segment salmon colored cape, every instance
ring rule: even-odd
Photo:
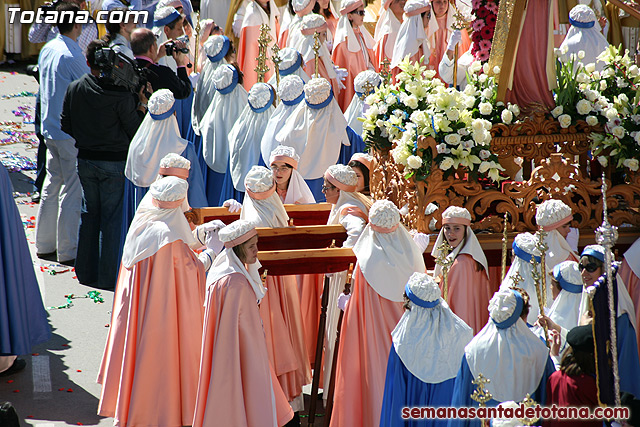
[[[319,57],[318,66],[318,70],[320,77],[327,79],[331,84],[334,94],[335,95],[339,95],[341,91],[336,78],[330,79],[326,68],[323,60]],[[315,77],[315,60],[313,59],[304,63],[304,70],[311,78]]]
[[[240,68],[243,73],[243,86],[248,92],[254,84],[258,82],[258,76],[256,71],[258,52],[258,39],[260,35],[260,26],[250,26],[242,28],[239,40],[239,46],[237,56],[237,61]],[[267,61],[270,69],[265,75],[264,81],[267,82],[273,74],[273,66],[269,58]],[[271,58],[271,48],[275,42],[272,40],[268,46],[268,57]],[[279,34],[279,25],[276,25],[276,34]]]
[[[354,273],[354,289],[344,315],[338,352],[334,403],[330,426],[335,427],[367,427],[379,425],[384,389],[387,364],[392,343],[391,333],[403,314],[403,302],[394,302],[381,297],[367,282],[357,264]]]
[[[332,58],[333,63],[337,66],[346,69],[349,74],[343,82],[347,89],[342,89],[336,97],[339,104],[343,112],[347,109],[355,93],[354,84],[354,79],[359,73],[368,69],[367,64],[363,56],[362,51],[354,52],[350,52],[347,47],[348,41],[345,41],[333,47]],[[370,49],[365,50],[369,56],[369,61],[375,65],[375,61],[374,52]]]
[[[449,271],[448,278],[448,295],[447,302],[454,313],[467,323],[474,331],[476,335],[485,325],[489,318],[488,306],[491,295],[489,281],[486,271],[476,271],[476,261],[469,254],[461,254],[456,257]],[[444,281],[440,280],[441,287]]]
[[[307,274],[296,276],[300,298],[300,304],[302,315],[305,342],[310,365],[315,364],[315,357],[319,322],[321,310],[321,300],[324,284],[324,275],[320,274]]]
[[[622,264],[619,269],[618,272],[626,287],[633,302],[635,310],[636,320],[636,325],[640,325],[640,279],[634,274],[627,261],[623,258]],[[640,354],[640,328],[636,328],[637,339],[638,343],[638,349]]]
[[[130,271],[121,266],[116,289],[111,324],[97,382],[103,385],[98,414],[113,418],[116,426],[182,426],[191,424],[195,406],[204,310],[205,272],[202,264],[184,242],[179,240],[166,245],[152,256],[136,263]]]
[[[379,72],[381,71],[381,66],[382,62],[387,58],[390,63],[392,58],[388,58],[385,53],[385,49],[388,39],[389,34],[385,34],[376,44],[374,50],[374,59],[375,57],[374,66],[376,67],[376,71]]]
[[[295,276],[267,276],[266,282],[267,292],[260,304],[260,315],[265,332],[268,355],[282,389],[288,401],[292,401],[302,393],[302,387],[312,381],[311,372],[304,332],[304,326],[300,303],[300,297]]]
[[[269,426],[274,414],[271,399],[272,389],[275,397],[276,416],[279,427],[285,424],[293,417],[293,412],[277,381],[269,362],[266,345],[255,294],[246,278],[241,273],[234,273],[223,277],[209,286],[207,291],[197,399],[192,426],[213,426],[222,424],[237,427]]]

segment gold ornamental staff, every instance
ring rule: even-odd
[[[266,24],[262,24],[260,28],[261,33],[258,39],[259,52],[259,56],[256,58],[257,64],[256,68],[254,70],[258,75],[258,82],[264,82],[264,78],[269,69],[268,64],[267,66],[268,45],[272,40],[272,39],[269,33],[271,28]]]
[[[435,261],[438,265],[442,267],[443,275],[443,297],[446,302],[448,298],[448,273],[450,268],[454,261],[455,260],[448,257],[453,249],[447,241],[445,238],[443,242],[438,248],[439,254]]]

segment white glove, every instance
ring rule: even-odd
[[[347,304],[351,298],[351,294],[346,295],[343,293],[341,293],[337,301],[338,308],[343,311],[346,309]]]
[[[430,240],[430,236],[426,234],[418,232],[412,236],[412,237],[414,241],[419,248],[421,253],[425,253],[424,252],[429,244]]]
[[[223,207],[227,207],[229,211],[229,212],[233,213],[241,211],[242,207],[242,204],[234,199],[228,199],[223,203]]]
[[[223,247],[223,243],[219,240],[218,231],[227,225],[219,220],[214,220],[202,225],[206,232],[205,244],[208,250],[213,250],[215,254],[220,253]]]
[[[198,81],[200,76],[200,73],[192,73],[189,75],[189,79],[192,85],[192,87],[196,87]]]
[[[569,232],[566,238],[567,241],[572,250],[576,252],[578,251],[579,234],[579,230],[576,228],[571,227]]]
[[[213,261],[216,257],[216,253],[214,253],[214,251],[210,249],[206,249],[206,250],[202,252],[198,255],[198,259],[201,261],[204,266],[205,270],[205,272],[208,272],[210,268],[213,263]]]
[[[456,45],[462,40],[462,35],[460,30],[454,30],[452,33],[448,42],[447,49],[452,51],[454,50]]]
[[[348,71],[347,70],[343,68],[339,68],[338,66],[334,65],[334,69],[336,73],[337,77],[338,87],[341,89],[346,89],[346,87],[343,83],[348,75]]]

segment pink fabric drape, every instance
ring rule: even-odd
[[[392,343],[391,332],[403,314],[402,303],[388,300],[380,296],[366,281],[357,264],[354,273],[354,289],[344,315],[337,361],[336,381],[333,410],[330,427],[366,427],[379,426],[387,364]]]
[[[222,278],[210,285],[207,292],[197,399],[193,421],[193,427],[221,425],[221,424],[240,427],[269,426],[274,415],[271,400],[272,389],[275,397],[278,426],[286,424],[294,415],[276,379],[270,364],[255,294],[245,277],[237,272]]]
[[[258,57],[259,47],[257,42],[260,35],[260,26],[253,26],[249,27],[243,27],[241,31],[237,56],[237,61],[244,75],[243,86],[248,92],[254,84],[258,82],[258,76],[255,70],[257,63],[256,58]],[[273,68],[272,63],[268,60],[270,70],[265,75],[264,82],[268,81],[273,74]],[[268,51],[268,58],[270,58],[271,48],[276,41],[270,41]],[[277,24],[276,35],[279,31],[279,27]]]
[[[113,417],[115,426],[182,426],[191,424],[195,405],[202,333],[205,284],[205,274],[203,265],[183,241],[175,241],[160,249],[155,255],[138,262],[130,271],[121,266],[116,290],[111,325],[97,381],[103,385],[98,411],[99,415]]]
[[[640,280],[632,270],[625,259],[623,259],[622,264],[619,269],[618,272],[624,283],[634,304],[636,319],[636,325],[640,325]],[[636,329],[638,348],[640,354],[640,328]]]

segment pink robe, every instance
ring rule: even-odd
[[[491,295],[490,290],[489,281],[486,271],[476,271],[476,261],[469,254],[459,254],[456,258],[449,271],[448,278],[448,295],[447,302],[454,313],[467,323],[474,331],[476,335],[485,325],[489,319],[488,306]],[[441,289],[443,285],[443,281],[441,280]]]
[[[437,30],[434,36],[436,46],[428,59],[427,69],[436,71],[436,77],[440,78],[439,71],[439,66],[440,62],[447,51],[449,34],[447,29]],[[470,48],[471,41],[467,32],[464,28],[461,32],[462,39],[458,45],[458,59]],[[442,18],[437,18],[440,27],[446,25],[446,15]]]
[[[333,47],[332,60],[336,66],[347,69],[349,74],[343,82],[346,88],[340,91],[336,98],[343,112],[347,109],[355,93],[354,84],[354,79],[359,73],[368,69],[365,59],[361,50],[357,52],[350,52],[347,46],[348,42],[345,41]],[[374,54],[371,49],[367,49],[366,52],[372,65],[375,64],[374,59]],[[359,28],[353,28],[357,37],[362,38]]]
[[[203,322],[203,310],[205,287],[205,272],[202,264],[183,241],[175,241],[164,246],[155,254],[136,263],[130,271],[121,266],[116,288],[111,325],[97,381],[103,385],[98,412],[101,416],[113,417],[116,426],[182,426],[191,424],[195,406]]]
[[[635,310],[636,320],[636,325],[640,325],[640,280],[631,269],[626,259],[623,258],[622,264],[619,269],[618,272],[626,287],[633,302]],[[640,328],[636,329],[638,348],[640,354]]]
[[[381,65],[384,59],[388,59],[390,63],[392,58],[388,58],[385,53],[385,48],[388,40],[389,34],[385,34],[382,39],[379,40],[376,44],[374,48],[374,55],[375,59],[374,66],[376,67],[376,71],[379,72],[381,71]]]
[[[392,343],[391,333],[403,314],[403,304],[383,298],[368,284],[357,264],[354,273],[354,289],[344,314],[337,361],[336,382],[330,427],[370,427],[379,425],[384,389],[387,364]]]
[[[324,282],[324,275],[320,274],[307,274],[297,276],[298,285],[304,332],[305,343],[311,367],[315,362],[315,356],[317,344],[317,338],[319,322],[321,310],[321,300]]]
[[[260,314],[265,332],[268,354],[278,380],[288,401],[292,401],[302,393],[302,387],[311,382],[311,372],[304,331],[304,327],[297,284],[295,276],[267,276],[266,284],[267,292],[260,305]]]
[[[281,426],[287,423],[293,416],[293,412],[280,388],[270,365],[263,331],[255,294],[246,278],[237,272],[223,277],[211,285],[207,291],[204,326],[197,399],[193,421],[193,427],[223,425],[238,427],[269,426],[274,416],[271,397],[274,392],[277,423]]]
[[[258,76],[255,70],[257,63],[256,58],[258,57],[259,47],[257,41],[260,35],[260,26],[251,26],[242,28],[239,40],[239,46],[237,56],[237,62],[243,74],[243,86],[248,92],[254,84],[258,82]],[[268,58],[267,62],[269,70],[265,75],[264,82],[268,81],[273,74],[273,65]],[[271,58],[271,48],[275,42],[273,40],[269,43],[268,52],[268,57]],[[276,25],[276,34],[279,34],[279,25]]]

